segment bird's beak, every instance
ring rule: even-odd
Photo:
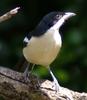
[[[64,14],[65,15],[60,18],[60,20],[50,29],[54,29],[57,30],[55,29],[59,30],[59,29],[65,21],[71,17],[77,15],[75,13],[67,12]]]
[[[74,13],[70,12],[66,12],[64,16],[64,20],[66,20],[71,17],[77,15]]]

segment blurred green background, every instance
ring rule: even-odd
[[[22,56],[23,40],[27,33],[35,28],[36,24],[37,25],[44,15],[52,11],[60,11],[73,12],[77,14],[75,17],[73,17],[70,19],[61,27],[60,32],[62,37],[63,45],[61,49],[60,53],[57,58],[51,65],[52,66],[51,68],[53,72],[58,79],[60,84],[61,85],[68,88],[82,92],[83,91],[87,92],[87,77],[86,79],[87,71],[87,43],[87,10],[86,12],[87,6],[87,0],[41,0],[0,0],[0,15],[2,15],[8,11],[18,6],[22,7],[21,8],[18,14],[12,18],[4,22],[0,23],[0,65],[2,66],[9,67],[12,69],[17,70],[14,67],[18,61],[21,57]],[[35,66],[34,73],[36,74],[41,78],[51,79],[49,72],[48,73],[47,69],[38,66],[36,68]]]

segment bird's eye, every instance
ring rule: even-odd
[[[56,17],[59,17],[59,15],[56,15]]]
[[[55,18],[56,19],[58,20],[59,19],[63,16],[61,15],[56,15]]]

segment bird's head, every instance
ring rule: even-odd
[[[47,31],[50,29],[59,30],[59,29],[65,21],[66,20],[71,17],[77,15],[75,13],[69,12],[55,12],[57,11],[49,13],[48,14],[44,16],[40,22],[33,31],[32,31],[24,38],[24,42],[25,44],[29,42],[29,39],[33,36],[38,36],[38,37],[42,35]]]
[[[66,20],[71,17],[77,15],[75,13],[69,12],[52,12],[48,14],[44,17],[43,17],[42,21],[43,19],[43,23],[45,23],[49,28],[58,29],[61,27],[61,26],[65,21]]]

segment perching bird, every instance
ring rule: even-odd
[[[53,79],[54,87],[55,87],[55,91],[58,91],[60,86],[59,85],[58,81],[57,80],[50,69],[50,64],[55,60],[59,53],[60,49],[62,45],[62,41],[61,36],[59,32],[59,30],[63,23],[69,18],[76,15],[74,14],[76,13],[66,12],[52,12],[48,14],[44,17],[43,18],[33,31],[29,32],[27,36],[24,38],[24,42],[25,46],[23,49],[23,54],[25,58],[29,63],[33,63],[33,65],[41,65],[46,67],[49,71]],[[28,65],[25,71],[25,76],[27,76],[28,72],[28,67],[29,67]]]

